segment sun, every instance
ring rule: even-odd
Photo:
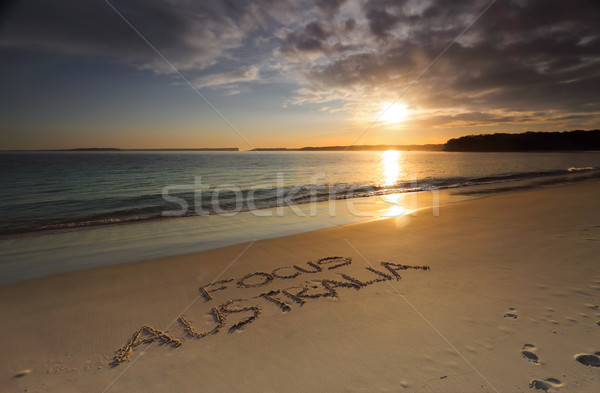
[[[392,103],[386,102],[381,107],[381,112],[379,112],[379,120],[383,121],[387,123],[398,123],[404,121],[407,117],[409,112],[407,106],[400,103]]]

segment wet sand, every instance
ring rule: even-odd
[[[438,218],[428,209],[410,215],[279,238],[252,242],[200,253],[72,272],[0,287],[1,390],[9,392],[133,392],[199,391],[220,392],[475,392],[558,391],[597,392],[600,388],[600,214],[597,203],[600,181],[592,180],[576,184],[500,195],[440,207]]]

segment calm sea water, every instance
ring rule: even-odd
[[[287,198],[286,203],[302,204],[311,201],[369,196],[420,190],[433,186],[440,189],[582,172],[597,171],[600,167],[600,152],[552,153],[455,153],[433,152],[137,152],[24,152],[0,154],[0,177],[4,183],[0,195],[0,235],[64,228],[72,228],[165,218],[165,213],[191,215],[201,212],[208,214],[270,208],[282,202],[281,197]],[[164,198],[165,186],[170,198]]]
[[[433,192],[417,192],[425,190],[440,190],[442,204],[479,196],[484,194],[600,176],[600,152],[524,153],[368,152],[33,152],[11,153],[0,153],[0,285],[66,271],[199,251],[245,242],[403,214],[419,196],[417,208],[435,205]],[[166,217],[163,212],[182,211],[184,218]],[[202,211],[208,215],[197,216],[195,211]],[[165,186],[169,198],[164,197]]]

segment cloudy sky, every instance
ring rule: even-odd
[[[129,148],[189,147],[294,147],[323,145],[440,143],[459,135],[505,131],[587,129],[600,128],[600,7],[596,1],[458,0],[359,1],[351,0],[248,0],[198,1],[182,0],[16,0],[0,7],[0,149],[70,148],[95,146]]]

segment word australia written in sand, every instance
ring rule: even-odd
[[[236,280],[232,278],[214,281],[199,288],[200,294],[207,302],[213,302],[215,293],[222,294],[232,287],[243,290],[263,287],[274,282],[298,280],[308,276],[335,271],[336,276],[308,280],[301,284],[287,286],[263,292],[257,295],[246,298],[233,298],[212,307],[210,314],[215,323],[212,329],[200,331],[183,313],[178,319],[187,339],[200,339],[220,332],[229,324],[228,332],[232,332],[256,320],[261,316],[262,308],[261,304],[277,307],[284,312],[291,312],[295,306],[302,306],[312,300],[323,297],[338,298],[339,290],[345,288],[358,290],[374,284],[392,280],[401,280],[401,270],[415,269],[425,271],[431,269],[427,266],[413,266],[381,261],[377,269],[371,266],[365,267],[367,277],[356,278],[342,272],[344,268],[352,264],[352,258],[335,256],[320,259],[315,263],[310,261],[302,266],[296,265],[279,267],[270,272],[256,272],[250,273]],[[116,366],[130,359],[135,347],[156,342],[176,347],[183,345],[184,337],[177,337],[148,325],[144,325],[136,331],[127,343],[116,352],[112,364]]]

